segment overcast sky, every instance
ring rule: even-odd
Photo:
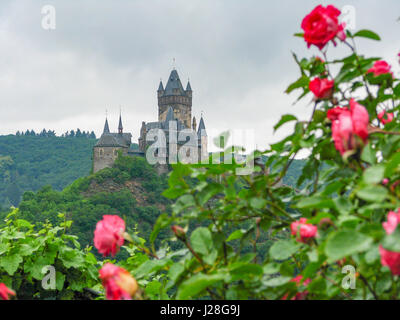
[[[291,132],[290,123],[273,135],[273,126],[283,113],[292,113],[303,119],[308,119],[311,109],[309,96],[304,103],[293,106],[297,93],[289,96],[283,93],[288,84],[299,77],[298,69],[291,56],[291,51],[309,57],[319,52],[315,48],[308,50],[302,39],[293,37],[293,33],[300,32],[301,19],[318,4],[333,4],[340,8],[346,5],[354,5],[357,29],[369,28],[382,36],[382,42],[363,40],[358,41],[359,52],[382,57],[391,63],[397,73],[399,69],[396,56],[400,49],[399,32],[400,0],[325,1],[205,0],[86,0],[77,1],[2,0],[0,4],[0,135],[28,129],[54,129],[59,134],[71,129],[93,130],[100,135],[104,124],[105,110],[108,109],[110,128],[116,131],[121,104],[125,131],[132,132],[134,142],[138,138],[141,121],[157,121],[157,103],[156,92],[160,78],[167,80],[175,57],[177,70],[185,87],[189,77],[193,91],[193,114],[198,118],[203,110],[207,129],[211,131],[227,129],[255,129],[257,147],[262,148]],[[43,5],[53,5],[56,10],[56,30],[43,30],[41,9]],[[340,46],[329,49],[329,55],[338,56],[349,53],[347,48]]]

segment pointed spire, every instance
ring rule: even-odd
[[[119,123],[118,130],[119,134],[122,134],[123,133],[123,129],[122,120],[121,114],[120,112]]]
[[[174,69],[173,69],[170,74],[168,81],[165,88],[165,95],[185,95],[185,90],[184,90],[178,74],[176,70]]]
[[[158,91],[164,91],[164,89],[163,84],[161,79],[160,78],[160,82],[159,86]]]
[[[203,136],[207,136],[207,135],[204,122],[202,114],[201,117],[198,128],[198,132],[197,132],[199,137]]]
[[[188,79],[187,88],[186,86],[186,91],[192,91],[191,84],[190,86],[190,82]]]
[[[103,134],[109,134],[110,132],[108,122],[108,120],[106,116],[105,126],[104,124]]]

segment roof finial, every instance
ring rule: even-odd
[[[173,58],[173,70],[176,70],[176,60],[177,59]]]
[[[201,119],[203,116],[204,111],[202,109],[201,111]]]
[[[106,118],[107,120],[108,115],[108,111],[106,107],[105,112]]]

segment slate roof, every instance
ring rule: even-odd
[[[131,143],[131,139],[132,135],[129,133],[125,133],[121,134],[117,133],[103,133],[99,140],[96,144],[95,146],[98,147],[122,147],[127,148],[129,147]]]
[[[165,96],[174,95],[186,95],[186,94],[181,83],[179,76],[176,70],[174,70],[176,69],[172,70],[167,83],[164,94]]]
[[[106,119],[103,131],[103,133],[110,133],[108,122],[107,117]]]
[[[199,137],[203,136],[207,136],[207,135],[204,122],[203,117],[201,117],[200,122],[198,128],[198,132],[197,132]]]

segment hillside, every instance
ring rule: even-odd
[[[60,191],[77,179],[83,176],[90,174],[92,167],[92,148],[96,142],[96,137],[93,132],[91,134],[82,132],[78,129],[76,132],[72,131],[61,136],[55,136],[52,131],[38,134],[28,131],[24,134],[0,136],[0,207],[6,208],[11,205],[18,206],[23,192],[28,191],[36,191],[44,186],[49,185],[54,189]]]
[[[92,245],[93,234],[96,223],[106,214],[116,214],[125,218],[127,225],[134,226],[136,225],[141,234],[148,237],[157,218],[161,213],[169,210],[169,201],[160,195],[167,187],[167,179],[165,175],[159,176],[154,169],[142,158],[134,158],[121,156],[117,160],[113,168],[108,168],[87,176],[78,179],[62,191],[57,191],[48,185],[35,192],[25,192],[19,206],[20,212],[20,217],[39,225],[47,220],[55,224],[59,221],[58,213],[65,213],[73,222],[70,232],[78,237],[82,246]]]

